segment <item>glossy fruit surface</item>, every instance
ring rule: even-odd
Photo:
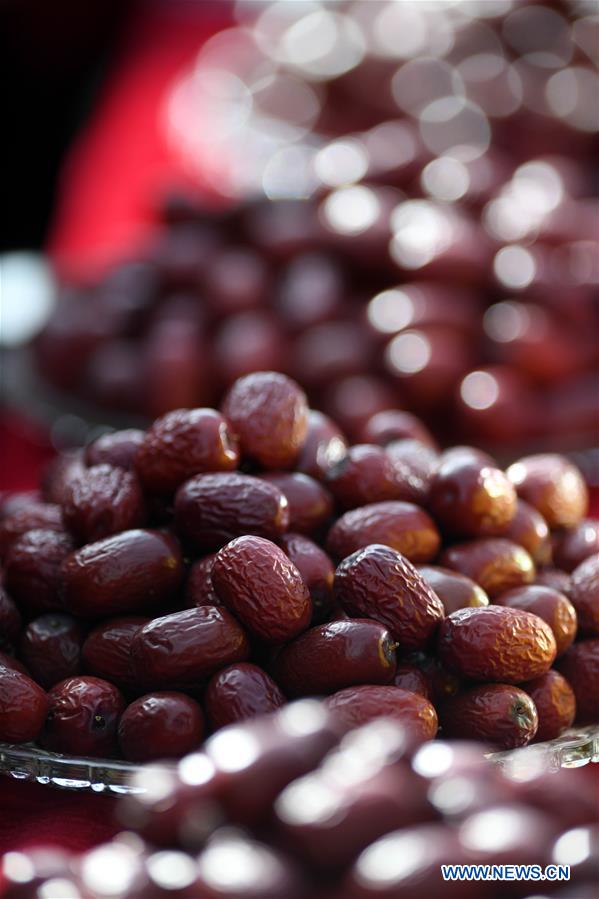
[[[438,452],[431,447],[419,441],[410,439],[402,439],[394,441],[386,446],[387,453],[401,476],[407,499],[420,505],[426,505],[430,488],[439,460]]]
[[[285,469],[291,467],[300,453],[308,432],[308,405],[304,392],[294,381],[277,372],[255,372],[237,380],[224,399],[222,406],[223,412],[239,437],[242,455],[268,469]]]
[[[82,646],[81,652],[82,666],[86,672],[113,682],[121,689],[127,691],[134,690],[138,685],[133,669],[131,654],[131,644],[134,636],[141,627],[148,623],[150,619],[137,616],[110,619],[99,625],[90,632]]]
[[[587,637],[594,637],[599,636],[599,553],[588,557],[572,572],[570,587],[568,594],[576,610],[580,635]]]
[[[425,674],[421,669],[414,665],[399,662],[393,682],[394,685],[410,692],[417,693],[430,700],[431,698],[431,688],[429,680]]]
[[[510,524],[516,512],[516,493],[511,483],[501,470],[470,458],[458,454],[441,461],[431,481],[428,497],[428,506],[445,533],[454,537],[483,537],[497,533]]]
[[[276,539],[289,528],[289,508],[287,500],[278,488],[258,478],[236,473],[200,475],[192,478],[179,488],[175,501],[175,527],[182,536],[204,551],[216,551],[236,537],[248,534],[253,534],[270,539]]]
[[[148,610],[173,594],[182,581],[183,567],[180,549],[175,538],[159,531],[137,529],[124,532],[87,545],[74,552],[63,561],[60,574],[65,605],[70,612],[85,618],[108,617],[124,613]]]
[[[517,683],[543,675],[549,668],[556,656],[556,644],[551,628],[538,616],[522,610],[491,605],[485,608],[458,610],[443,620],[439,629],[437,648],[440,659],[450,670],[461,676],[475,680],[492,681],[503,683]]]
[[[553,558],[556,566],[567,572],[571,572],[590,556],[599,553],[599,521],[592,519],[585,519],[574,528],[555,533],[553,541]]]
[[[480,538],[469,542],[452,545],[443,552],[440,558],[440,564],[449,568],[454,569],[469,577],[483,588],[491,600],[498,595],[512,588],[530,583],[534,580],[536,572],[535,565],[529,554],[520,546],[502,538]]]
[[[401,410],[390,409],[375,413],[365,424],[359,439],[365,443],[373,443],[385,446],[393,441],[406,440],[416,440],[425,445],[434,448],[436,444],[430,432],[418,417],[408,412]]]
[[[212,605],[220,605],[220,601],[215,593],[212,582],[212,570],[216,554],[212,553],[193,563],[189,571],[185,585],[185,597],[187,606]]]
[[[386,627],[371,619],[353,618],[346,621],[335,621],[319,625],[310,629],[285,646],[277,657],[274,667],[274,674],[283,691],[290,697],[329,694],[350,686],[362,684],[388,684],[392,682],[396,671],[396,645]]]
[[[93,466],[101,464],[107,464],[127,470],[132,470],[134,466],[134,461],[137,450],[144,440],[145,432],[139,429],[132,428],[105,433],[86,446],[84,453],[84,461],[87,466]]]
[[[433,638],[437,628],[444,616],[443,604],[425,580],[404,556],[387,546],[373,544],[352,554],[339,565],[335,574],[334,589],[335,598],[349,615],[369,618],[384,624],[402,649],[418,649],[427,645]]]
[[[341,509],[351,509],[368,504],[391,500],[411,499],[412,493],[409,484],[384,448],[369,444],[356,444],[348,449],[344,457],[327,471],[325,480]]]
[[[550,670],[545,674],[531,681],[522,684],[522,688],[527,692],[532,699],[536,707],[539,721],[535,742],[547,741],[556,738],[565,730],[572,726],[576,715],[576,702],[574,692],[565,678],[558,671]]]
[[[22,619],[18,608],[15,603],[3,587],[0,584],[0,649],[8,649],[16,643],[22,624]]]
[[[30,622],[24,631],[19,644],[19,653],[34,679],[47,690],[56,683],[79,672],[81,647],[83,636],[80,626],[72,616],[62,613],[48,613]]]
[[[5,560],[5,581],[7,589],[29,614],[34,614],[59,609],[63,606],[60,595],[61,577],[61,565],[74,549],[73,541],[65,532],[37,529],[28,531],[13,542]]]
[[[247,638],[240,625],[225,608],[211,606],[201,606],[154,619],[137,631],[131,643],[131,654],[134,672],[137,682],[150,688],[165,688],[196,687],[215,672],[229,664],[246,660],[249,655],[249,646]]]
[[[570,576],[564,571],[551,567],[543,567],[537,573],[533,583],[542,586],[546,586],[556,590],[568,596],[571,582]]]
[[[275,485],[287,499],[289,510],[289,530],[309,535],[328,524],[333,512],[333,499],[325,486],[306,474],[295,472],[268,472],[261,476],[263,480]]]
[[[85,469],[71,479],[65,491],[65,496],[62,503],[63,517],[66,526],[78,542],[87,543],[102,539],[118,532],[143,526],[145,517],[145,505],[140,485],[135,473],[106,464],[101,464]]]
[[[285,704],[286,700],[280,688],[262,668],[249,662],[242,662],[225,667],[216,673],[209,682],[204,699],[205,707],[211,726],[215,729],[260,715],[270,713]]]
[[[238,467],[239,455],[236,438],[225,418],[213,409],[202,408],[198,409],[180,409],[169,412],[157,419],[146,433],[144,439],[135,456],[135,468],[145,489],[155,493],[172,493],[182,483],[194,475],[203,472],[232,471]]]
[[[212,572],[212,579],[214,588],[222,603],[234,613],[250,631],[268,643],[277,643],[292,639],[309,625],[312,613],[310,594],[298,570],[284,552],[272,542],[256,536],[244,536],[232,541],[217,553]]]
[[[24,664],[13,656],[0,650],[0,668],[6,668],[14,670],[26,675],[29,676],[29,673]]]
[[[489,598],[481,587],[469,578],[457,572],[440,566],[425,565],[417,567],[419,572],[442,602],[445,610],[445,614],[448,615],[460,608],[488,606]]]
[[[0,666],[0,740],[9,743],[17,743],[28,742],[37,738],[42,730],[48,707],[48,701],[45,691],[27,675],[18,670]]]
[[[501,749],[510,749],[526,745],[535,736],[538,726],[538,716],[533,700],[524,690],[512,685],[499,683],[479,685],[466,690],[448,701],[442,708],[441,721],[444,736],[461,739],[474,739],[488,742]]]
[[[32,529],[40,529],[64,532],[64,527],[61,510],[58,505],[38,502],[32,502],[0,520],[0,558],[4,557],[11,544],[19,537]]]
[[[281,547],[299,572],[310,593],[312,601],[312,624],[328,618],[332,610],[333,602],[333,585],[335,568],[329,556],[318,544],[302,534],[288,533],[278,540]]]
[[[46,503],[60,505],[64,502],[71,481],[85,470],[86,465],[84,451],[80,449],[72,449],[59,454],[49,462],[42,476],[41,483],[41,490],[43,499]]]
[[[347,512],[340,517],[330,530],[327,539],[327,548],[332,557],[339,560],[370,544],[384,544],[399,552],[413,563],[431,561],[438,552],[441,540],[437,527],[429,515],[421,508],[411,503],[396,501],[385,501],[364,506]]]
[[[296,469],[318,479],[322,478],[328,469],[342,458],[347,448],[347,442],[342,432],[332,419],[317,410],[310,410],[308,414],[308,425],[306,437],[302,448],[296,461]]]
[[[536,508],[543,516],[551,529],[562,527],[569,528],[574,527],[586,516],[588,505],[588,491],[580,471],[564,457],[554,454],[539,454],[522,458],[508,468],[507,475],[514,485],[519,496]]]
[[[548,564],[551,560],[551,542],[548,525],[539,511],[521,499],[518,499],[515,514],[510,523],[501,530],[501,536],[523,547],[530,555],[536,564],[541,565]]]
[[[543,619],[552,629],[556,642],[557,656],[562,655],[569,647],[575,638],[577,630],[577,613],[571,602],[565,595],[554,589],[538,585],[527,586],[510,590],[496,598],[496,603],[503,606],[522,609]]]
[[[117,728],[119,719],[125,707],[125,701],[119,690],[106,680],[89,676],[70,677],[56,684],[48,693],[49,708],[45,726],[41,738],[44,747],[51,751],[84,756],[108,757],[115,754],[117,747]]]
[[[183,693],[165,691],[147,694],[138,698],[127,707],[121,716],[118,727],[118,741],[123,756],[128,760],[142,762],[165,758],[178,758],[194,750],[200,745],[204,730],[203,716],[199,704]]]
[[[416,740],[423,741],[433,739],[437,733],[438,723],[436,711],[432,704],[421,695],[393,686],[357,686],[349,687],[334,694],[326,700],[327,707],[338,721],[348,728],[361,725],[380,717],[390,717],[399,721]]]
[[[567,680],[574,692],[576,699],[576,724],[589,724],[597,721],[597,709],[599,705],[599,639],[595,638],[575,643],[558,661],[556,666]]]

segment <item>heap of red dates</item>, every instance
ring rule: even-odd
[[[420,894],[435,899],[502,899],[506,897],[594,899],[599,865],[595,799],[584,771],[529,772],[523,778],[486,760],[480,743],[439,741],[418,745],[395,720],[383,718],[352,728],[316,700],[299,700],[271,715],[223,729],[175,766],[148,765],[133,777],[136,793],[122,798],[117,808],[120,823],[128,829],[109,842],[76,857],[55,849],[37,849],[6,853],[0,873],[3,899],[269,899],[412,899]],[[441,866],[477,865],[482,879],[442,880]],[[489,866],[490,879],[484,880],[483,865]]]
[[[259,372],[237,379],[225,397],[220,412],[209,408],[175,410],[157,419],[146,432],[132,429],[104,434],[82,450],[59,456],[47,472],[40,493],[11,496],[3,502],[0,524],[2,583],[0,594],[0,740],[11,743],[37,741],[48,750],[82,756],[119,756],[135,761],[179,757],[199,746],[205,733],[281,707],[291,698],[325,696],[326,709],[344,726],[361,725],[382,714],[398,719],[415,741],[431,740],[441,725],[443,737],[481,739],[503,750],[557,737],[574,723],[593,723],[599,708],[599,522],[586,519],[588,491],[578,470],[561,455],[523,457],[503,472],[489,455],[465,445],[440,452],[422,423],[406,412],[388,409],[365,423],[361,442],[349,447],[335,422],[310,408],[297,383],[277,372]]]
[[[212,109],[209,86],[223,73],[217,93],[236,85],[230,110],[220,111],[228,130],[221,154],[234,153],[231,176],[241,168],[256,134],[265,129],[266,167],[252,185],[258,191],[221,211],[209,210],[186,188],[163,203],[160,233],[97,280],[66,286],[53,317],[35,347],[40,370],[48,382],[108,409],[154,418],[172,409],[217,404],[236,377],[261,369],[279,370],[302,383],[312,405],[334,418],[354,442],[373,413],[400,406],[421,415],[444,444],[462,439],[491,447],[587,448],[596,442],[597,400],[597,215],[594,143],[597,127],[594,21],[584,3],[482,3],[386,3],[240,4],[241,27],[215,35],[172,104],[183,142],[200,132],[215,141],[219,109],[197,125],[197,107]],[[241,95],[253,115],[250,126],[230,132],[240,115]],[[289,145],[275,152],[278,133],[289,134]],[[193,98],[187,109],[181,94]]]

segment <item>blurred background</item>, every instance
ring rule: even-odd
[[[597,170],[599,16],[596,2],[504,0],[358,0],[229,3],[225,0],[58,1],[52,5],[4,0],[0,7],[5,91],[7,195],[2,240],[2,490],[32,486],[40,463],[56,449],[85,442],[106,428],[147,420],[173,407],[214,404],[235,376],[260,368],[281,369],[301,381],[314,405],[333,416],[352,440],[361,440],[367,418],[385,408],[405,408],[423,417],[442,442],[479,442],[505,460],[535,448],[571,451],[591,482],[597,481],[599,282]]]

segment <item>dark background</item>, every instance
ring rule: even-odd
[[[89,113],[119,43],[119,39],[133,6],[140,5],[141,0],[0,0],[0,68],[2,120],[3,192],[0,250],[39,247],[43,243],[54,199],[60,165],[66,149]]]

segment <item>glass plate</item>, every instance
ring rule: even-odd
[[[140,792],[139,788],[130,785],[131,776],[140,770],[141,765],[117,760],[73,757],[45,751],[31,744],[15,745],[0,743],[0,773],[18,780],[26,780],[65,789],[122,794]],[[491,753],[488,757],[508,770],[509,774],[516,778],[530,776],[531,772],[543,770],[557,770],[561,767],[579,767],[592,762],[599,762],[599,726],[570,730],[555,740],[507,752]],[[166,762],[167,766],[174,767],[174,763]]]

